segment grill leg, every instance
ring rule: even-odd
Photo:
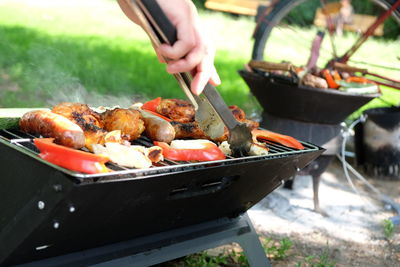
[[[328,166],[331,162],[334,157],[335,156],[328,156],[322,155],[311,163],[308,167],[309,174],[312,176],[313,184],[313,194],[314,208],[315,212],[319,213],[327,218],[328,214],[320,208],[319,201],[319,186],[322,173],[326,170]]]
[[[247,258],[250,265],[251,266],[256,266],[254,267],[262,266],[266,266],[270,267],[271,266],[267,258],[264,250],[261,244],[258,236],[254,229],[253,225],[250,223],[249,225],[251,229],[251,230],[248,234],[240,236],[238,239],[237,243],[240,245],[244,252]],[[247,220],[250,220],[247,214],[246,213]]]

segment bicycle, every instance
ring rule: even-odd
[[[354,71],[358,72],[379,84],[400,90],[400,81],[385,76],[394,76],[400,69],[394,65],[400,65],[399,55],[393,55],[383,59],[379,59],[382,63],[369,62],[357,54],[376,31],[384,25],[385,32],[379,33],[389,37],[392,30],[398,31],[400,24],[400,0],[355,0],[351,2],[355,14],[366,14],[362,16],[370,18],[371,25],[362,29],[356,28],[352,30],[356,33],[345,33],[340,35],[336,27],[339,23],[332,10],[338,1],[316,0],[271,0],[271,4],[266,7],[260,8],[257,17],[257,26],[253,36],[255,40],[252,55],[252,60],[262,60],[266,57],[276,62],[288,60],[295,65],[304,65],[310,55],[310,46],[316,38],[316,28],[327,33],[328,37],[321,41],[320,52],[317,65],[321,68],[334,67],[343,63],[358,67]],[[318,26],[310,26],[316,24],[317,15],[322,13],[325,17],[321,26],[321,20]],[[286,44],[285,51],[277,52],[279,44]],[[380,74],[383,68],[388,75]],[[366,1],[374,4],[367,6]],[[376,58],[370,61],[377,61]]]

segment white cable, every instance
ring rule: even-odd
[[[346,178],[354,192],[358,194],[361,198],[362,194],[357,190],[347,170],[349,170],[360,180],[372,191],[377,195],[379,199],[385,203],[390,205],[397,213],[400,213],[400,206],[389,197],[383,194],[375,187],[371,184],[356,170],[345,160],[345,147],[347,142],[347,138],[350,132],[357,124],[366,120],[366,117],[362,116],[356,120],[347,128],[343,134],[343,138],[341,150],[341,155],[337,154],[337,156],[342,163],[343,168]],[[365,199],[364,200],[370,205],[372,204]]]
[[[347,138],[349,134],[350,129],[351,129],[362,120],[359,119],[355,121],[343,132],[343,138],[341,150],[341,155],[337,155],[337,156],[341,161],[345,176],[348,182],[355,193],[365,202],[370,206],[372,206],[372,203],[365,198],[365,195],[361,194],[355,186],[349,174],[347,166],[348,164],[345,159],[345,146],[347,142]]]

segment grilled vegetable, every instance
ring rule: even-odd
[[[375,84],[374,82],[364,77],[354,76],[350,76],[352,77],[348,77],[345,81],[348,83],[353,83],[370,84]]]
[[[154,142],[154,144],[162,148],[164,157],[171,160],[184,161],[208,161],[221,160],[225,159],[225,155],[217,146],[217,145],[210,141],[202,139],[196,140],[176,140],[172,141],[170,146],[164,142]]]
[[[117,143],[105,143],[105,146],[99,144],[93,145],[94,153],[101,155],[105,155],[109,157],[111,161],[119,165],[132,168],[136,168],[140,169],[152,167],[152,162],[157,162],[163,159],[161,153],[161,148],[155,146],[148,148],[141,146],[122,145]]]
[[[110,170],[103,164],[109,161],[109,157],[102,155],[97,155],[79,150],[77,150],[63,146],[53,143],[54,138],[38,138],[33,140],[40,152],[39,156],[43,159],[52,163],[70,170],[89,174],[109,172]]]
[[[340,87],[340,85],[338,85],[335,81],[333,77],[328,69],[324,69],[326,70],[323,70],[323,77],[324,75],[326,82],[327,80],[328,87],[331,88],[336,89]]]
[[[161,101],[161,97],[158,97],[154,99],[146,102],[143,104],[141,108],[144,110],[153,111],[151,112],[156,112],[157,108],[157,107],[160,103]]]
[[[249,156],[259,156],[268,155],[269,148],[264,144],[257,142],[258,143],[253,143],[250,145],[250,149],[248,153]],[[232,151],[228,142],[227,141],[223,141],[219,146],[219,147],[224,154],[227,155],[232,155]]]
[[[257,129],[253,130],[252,129],[253,140],[256,144],[259,140],[266,140],[275,142],[291,148],[300,149],[304,149],[304,146],[294,138],[292,137],[280,134],[266,130],[262,130]]]

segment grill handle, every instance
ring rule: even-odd
[[[169,199],[185,199],[217,193],[229,187],[232,183],[240,178],[239,174],[233,176],[221,177],[221,178],[214,180],[210,182],[203,183],[202,185],[194,187],[193,188],[184,186],[175,189],[170,192]]]

